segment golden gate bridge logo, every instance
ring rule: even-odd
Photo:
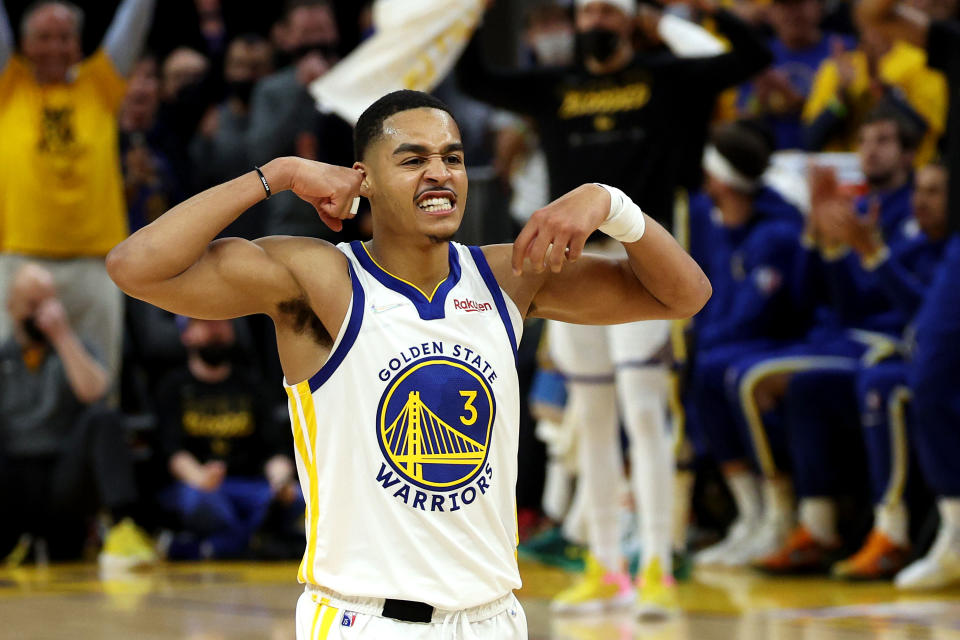
[[[419,392],[411,391],[406,404],[400,414],[384,433],[384,438],[387,442],[393,458],[406,472],[408,476],[417,481],[423,481],[423,464],[448,464],[478,466],[486,456],[486,446],[453,429],[422,403]]]
[[[406,479],[425,488],[455,488],[472,480],[486,459],[495,411],[492,394],[486,380],[477,372],[459,361],[438,358],[415,363],[399,374],[381,401],[378,426],[380,447],[393,468]]]

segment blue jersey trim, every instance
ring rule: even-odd
[[[458,253],[452,243],[449,244],[449,273],[446,279],[440,284],[429,298],[420,290],[411,284],[388,272],[377,264],[368,253],[362,242],[353,240],[350,244],[351,249],[361,266],[384,286],[408,298],[414,305],[421,319],[426,320],[441,319],[445,318],[445,303],[447,294],[459,282],[461,275],[461,270]]]
[[[500,287],[481,249],[475,246],[470,246],[469,250],[481,276],[488,288],[493,298],[495,304],[505,328],[516,360],[517,352],[517,343],[511,319]]]
[[[352,265],[348,262],[352,286],[352,304],[350,316],[346,321],[348,324],[342,338],[319,371],[309,379],[310,392],[315,392],[328,380],[343,361],[357,339],[362,323],[365,305],[365,297],[363,289]]]

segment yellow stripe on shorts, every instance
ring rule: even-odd
[[[336,618],[338,612],[337,608],[326,606],[320,625],[319,635],[317,640],[327,640],[331,628]]]

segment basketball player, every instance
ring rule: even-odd
[[[461,223],[468,188],[460,130],[445,104],[425,94],[401,90],[378,100],[359,118],[355,133],[356,164],[350,169],[287,157],[194,196],[120,244],[107,258],[110,274],[127,293],[182,315],[222,319],[263,312],[274,320],[295,438],[298,471],[307,506],[307,544],[298,579],[307,585],[297,607],[297,638],[526,638],[526,618],[512,591],[521,585],[516,560],[515,491],[519,401],[514,356],[524,317],[535,316],[584,323],[619,323],[643,319],[688,317],[699,310],[711,293],[707,278],[669,234],[615,188],[588,183],[536,212],[513,245],[465,247],[450,241]],[[369,198],[373,214],[373,241],[334,246],[312,238],[212,239],[251,205],[286,189],[314,205],[324,223],[339,231],[357,194]],[[598,228],[624,243],[626,259],[612,260],[581,254],[586,237]]]

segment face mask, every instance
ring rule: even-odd
[[[217,367],[231,361],[234,351],[233,345],[219,344],[210,344],[196,349],[195,352],[208,366]]]
[[[228,92],[230,96],[235,97],[245,104],[249,104],[251,95],[255,85],[255,81],[249,80],[242,81],[227,81],[226,86]]]
[[[295,62],[300,60],[311,53],[317,53],[328,61],[336,58],[338,54],[338,50],[335,45],[319,43],[302,45],[291,51],[291,57]]]
[[[22,327],[29,340],[34,343],[45,344],[47,341],[47,335],[37,326],[33,317],[30,317],[22,322]]]
[[[617,33],[606,29],[599,28],[588,31],[579,33],[577,39],[580,51],[584,58],[591,59],[601,63],[607,61],[616,51],[620,43],[619,37]]]
[[[532,42],[532,47],[540,64],[548,66],[565,66],[572,61],[574,46],[574,37],[571,32],[561,31],[536,37]]]

